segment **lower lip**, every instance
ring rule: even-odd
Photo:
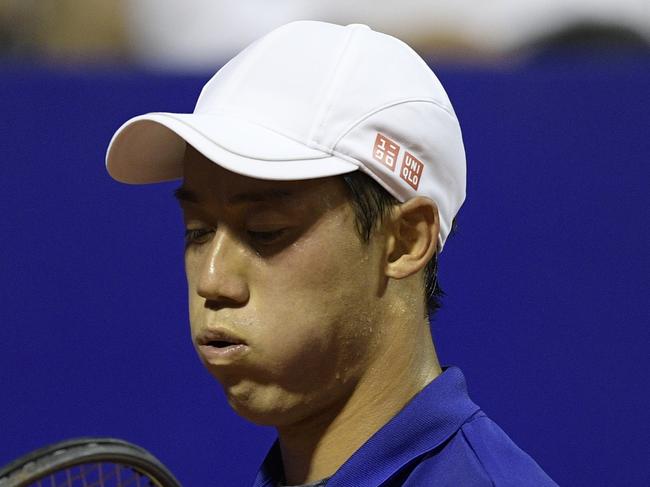
[[[198,347],[200,353],[205,360],[211,364],[218,363],[225,363],[234,361],[244,356],[249,351],[249,347],[244,344],[237,344],[224,347],[216,347],[208,345],[201,345]]]

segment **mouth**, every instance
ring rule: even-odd
[[[214,340],[204,344],[207,346],[218,348],[225,348],[233,346],[242,345],[242,343],[235,342],[223,340]]]
[[[196,338],[197,349],[202,358],[207,362],[214,365],[224,364],[235,360],[243,356],[249,351],[249,347],[246,341],[228,330],[224,329],[211,329],[200,333]]]

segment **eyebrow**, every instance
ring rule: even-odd
[[[181,186],[173,190],[173,196],[179,203],[183,203],[187,202],[196,203],[199,201],[195,193]]]
[[[292,191],[277,189],[268,189],[264,190],[238,193],[228,198],[227,202],[230,204],[237,204],[263,202],[290,198],[296,194]],[[196,193],[182,186],[174,190],[173,195],[179,203],[200,203],[201,200]]]

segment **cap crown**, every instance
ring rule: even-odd
[[[443,109],[453,113],[451,104],[440,82],[420,57],[406,44],[393,37],[370,30],[367,26],[359,25],[342,26],[314,21],[299,21],[282,26],[253,43],[224,66],[205,86],[197,103],[195,113],[229,112],[274,129],[305,142],[309,141],[321,148],[330,148],[350,126],[372,112],[389,104],[412,99],[432,99]]]
[[[465,198],[465,158],[460,128],[451,103],[439,80],[422,59],[407,45],[394,37],[373,31],[364,25],[343,26],[313,21],[299,21],[282,26],[253,43],[230,61],[206,84],[197,102],[195,113],[209,114],[224,113],[265,127],[308,146],[352,161],[402,201],[419,194],[432,198],[438,207],[441,220],[441,243],[446,239],[452,220]]]

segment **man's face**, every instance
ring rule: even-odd
[[[342,404],[371,362],[376,350],[378,302],[382,281],[383,239],[375,239],[369,244],[362,243],[356,232],[354,216],[343,181],[337,178],[284,182],[252,179],[226,171],[189,147],[184,160],[184,183],[179,191],[187,234],[185,256],[192,338],[203,363],[224,388],[230,404],[239,414],[257,423],[278,425],[289,424]]]

